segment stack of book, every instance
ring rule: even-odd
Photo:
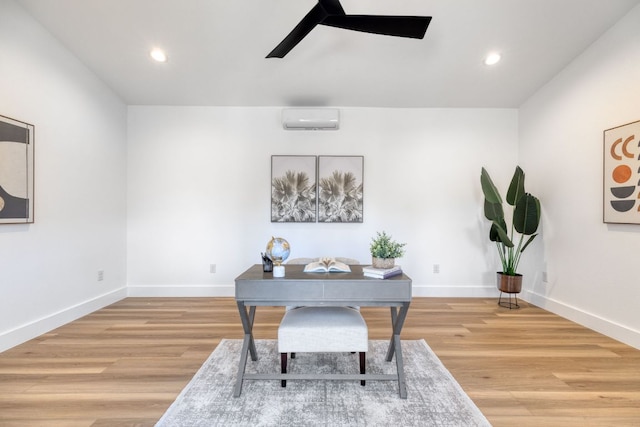
[[[393,276],[402,274],[401,266],[397,265],[390,268],[385,269],[377,268],[370,266],[363,267],[363,275],[366,277],[385,279]]]

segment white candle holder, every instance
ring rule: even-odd
[[[277,266],[274,266],[273,269],[273,277],[285,277],[285,267],[281,265]]]

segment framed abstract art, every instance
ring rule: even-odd
[[[30,124],[4,116],[0,116],[0,224],[15,223],[34,223],[34,126]]]
[[[603,212],[603,219],[605,223],[640,224],[640,121],[630,123],[609,129],[604,131]]]

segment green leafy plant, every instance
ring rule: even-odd
[[[388,235],[384,232],[377,232],[376,238],[373,238],[370,246],[370,251],[372,256],[378,258],[399,258],[404,255],[406,243],[400,243],[392,239],[392,236]]]
[[[517,165],[506,195],[506,200],[511,209],[511,226],[508,230],[502,204],[503,200],[497,188],[483,166],[481,173],[481,184],[484,197],[484,215],[492,223],[489,234],[490,240],[496,243],[504,274],[513,276],[517,274],[517,269],[522,253],[534,239],[540,222],[541,212],[539,199],[529,193],[525,192],[524,182],[525,176],[523,170]],[[517,245],[513,242],[517,238]]]

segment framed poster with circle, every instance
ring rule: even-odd
[[[603,221],[607,223],[640,224],[640,121],[630,123],[609,129],[604,131],[603,212]]]

